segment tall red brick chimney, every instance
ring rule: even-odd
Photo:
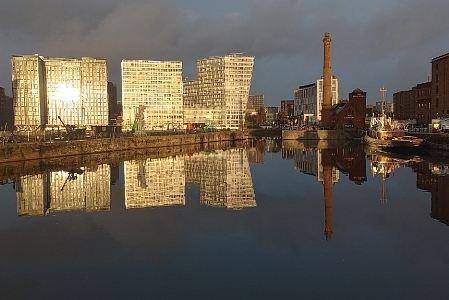
[[[331,127],[332,123],[332,102],[331,79],[331,51],[330,46],[331,42],[330,33],[326,32],[324,36],[323,42],[324,46],[324,52],[323,75],[323,101],[321,113],[321,127]]]

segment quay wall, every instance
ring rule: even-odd
[[[348,140],[348,134],[343,131],[339,130],[304,130],[298,129],[300,130],[282,130],[282,140],[339,140]]]
[[[92,154],[99,153],[152,148],[159,149],[170,147],[175,147],[185,145],[200,144],[198,145],[216,142],[234,141],[246,139],[245,132],[239,131],[219,131],[215,132],[192,134],[155,136],[108,138],[65,141],[41,142],[15,143],[6,143],[0,146],[0,163],[16,161],[37,160],[50,158]]]
[[[29,160],[0,162],[0,181],[15,178],[26,175],[35,175],[44,173],[44,172],[65,170],[68,171],[81,167],[93,167],[102,164],[113,164],[128,160],[135,160],[156,159],[205,151],[223,150],[238,147],[242,148],[246,146],[246,140],[238,140],[234,141],[227,141],[204,143],[172,146],[157,148],[153,147],[147,148],[129,149],[125,150],[108,152],[86,153],[69,157],[65,156]]]

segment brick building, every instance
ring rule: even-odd
[[[432,69],[431,96],[431,118],[445,118],[449,117],[449,53],[431,59]]]
[[[412,88],[414,100],[415,117],[417,124],[431,124],[431,81],[419,84]]]
[[[415,85],[411,90],[405,91],[401,91],[393,94],[394,118],[400,120],[411,120],[415,119],[418,124],[427,124],[431,123],[430,108],[431,110],[431,82],[426,82]]]
[[[349,94],[349,101],[343,101],[333,106],[332,122],[332,126],[339,129],[347,128],[362,129],[365,127],[366,107],[366,92],[363,91],[357,88],[353,92]]]
[[[393,94],[393,104],[395,109],[394,118],[394,119],[403,120],[414,119],[415,117],[415,103],[412,90],[406,90],[408,91],[403,91],[397,92]]]

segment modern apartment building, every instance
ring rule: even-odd
[[[449,53],[431,59],[432,69],[431,98],[431,118],[449,118]]]
[[[197,64],[198,80],[184,80],[184,123],[202,123],[220,128],[224,128],[237,129],[242,127],[247,106],[254,62],[254,57],[250,56],[245,56],[240,53],[235,53],[224,56],[215,56],[198,60]]]
[[[302,120],[309,124],[313,124],[318,123],[321,119],[321,112],[323,100],[323,78],[319,78],[315,83],[301,86],[294,90],[294,104],[295,116],[302,118]],[[338,79],[334,76],[332,76],[331,84],[332,98],[332,105],[335,105],[337,103],[339,95],[339,90]]]
[[[183,102],[182,93],[183,89],[182,78],[182,62],[176,61],[167,61],[133,60],[126,59],[121,61],[122,87],[123,127],[123,131],[129,131],[133,129],[146,130],[157,130],[177,128],[183,128]]]
[[[106,59],[100,58],[84,57],[80,59],[70,58],[51,58],[38,55],[12,55],[12,81],[14,105],[14,124],[17,130],[21,131],[34,130],[38,128],[45,129],[62,126],[61,118],[64,124],[79,127],[84,127],[96,125],[108,125],[107,72]]]

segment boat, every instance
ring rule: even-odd
[[[391,141],[392,147],[400,147],[404,148],[417,147],[421,146],[422,142],[423,144],[423,139],[418,138],[418,137],[406,135],[402,136],[393,138]]]
[[[395,150],[419,147],[423,143],[422,139],[409,135],[406,126],[403,122],[394,121],[385,115],[384,108],[385,104],[384,95],[386,91],[383,87],[379,90],[382,92],[381,108],[382,107],[381,115],[377,117],[372,117],[371,119],[369,128],[366,133],[364,139],[366,143],[387,150]]]

